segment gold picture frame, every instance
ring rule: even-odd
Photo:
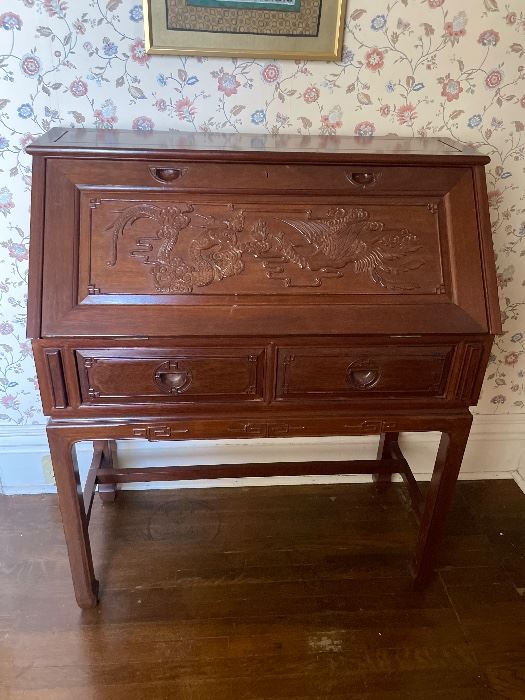
[[[270,59],[337,60],[341,55],[347,0],[144,0],[145,46],[148,54],[158,54],[221,57],[236,57]]]

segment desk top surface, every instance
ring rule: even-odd
[[[151,154],[174,155],[189,151],[202,154],[221,153],[227,158],[244,156],[248,159],[258,155],[293,159],[299,155],[320,160],[344,157],[353,160],[362,158],[378,160],[395,160],[399,162],[419,162],[427,160],[465,164],[475,162],[482,164],[490,160],[472,148],[445,138],[423,138],[399,137],[394,135],[373,137],[343,136],[276,135],[262,134],[166,132],[158,131],[147,132],[127,130],[69,129],[56,127],[44,134],[27,147],[27,151],[32,154],[122,155],[127,156]]]

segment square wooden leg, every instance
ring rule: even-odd
[[[432,477],[422,516],[415,557],[412,566],[415,588],[421,588],[427,584],[432,574],[433,569],[432,565],[437,545],[443,530],[447,514],[450,506],[466,446],[472,422],[472,415],[467,411],[463,416],[458,416],[452,428],[442,433]]]
[[[399,433],[395,432],[389,433],[381,433],[377,454],[377,459],[379,460],[391,458],[392,454],[391,447],[393,444],[397,445]],[[392,482],[392,474],[382,473],[373,474],[373,480],[379,492],[384,492]]]
[[[98,582],[95,578],[88,530],[88,526],[76,457],[73,448],[73,442],[59,430],[48,427],[47,431],[52,463],[54,470],[62,519],[72,576],[75,595],[78,605],[82,608],[90,608],[96,606],[98,598]]]
[[[102,459],[102,466],[107,469],[115,469],[118,467],[117,454],[117,443],[113,440],[104,440],[102,441],[94,441],[93,445],[95,449],[98,447],[102,450],[103,454]],[[98,484],[98,492],[100,499],[104,502],[112,502],[115,500],[117,493],[117,484]]]

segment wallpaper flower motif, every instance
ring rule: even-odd
[[[525,183],[525,9],[521,0],[482,0],[459,3],[455,0],[349,0],[343,53],[340,63],[289,62],[149,56],[144,52],[142,7],[138,0],[5,0],[0,15],[0,270],[0,423],[41,422],[34,370],[24,328],[29,225],[30,161],[23,149],[35,136],[56,125],[81,127],[291,133],[446,136],[474,145],[493,159],[487,173],[505,333],[496,341],[479,411],[521,412],[525,406]]]

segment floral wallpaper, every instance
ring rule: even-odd
[[[3,0],[0,17],[0,424],[42,423],[30,345],[24,337],[31,176],[30,161],[23,149],[34,137],[55,125],[79,127],[330,134],[447,136],[476,146],[493,159],[487,173],[505,333],[496,341],[478,412],[522,412],[525,407],[525,81],[525,8],[521,0],[349,0],[342,60],[334,63],[188,58],[145,55],[143,39],[143,10],[138,0]]]

